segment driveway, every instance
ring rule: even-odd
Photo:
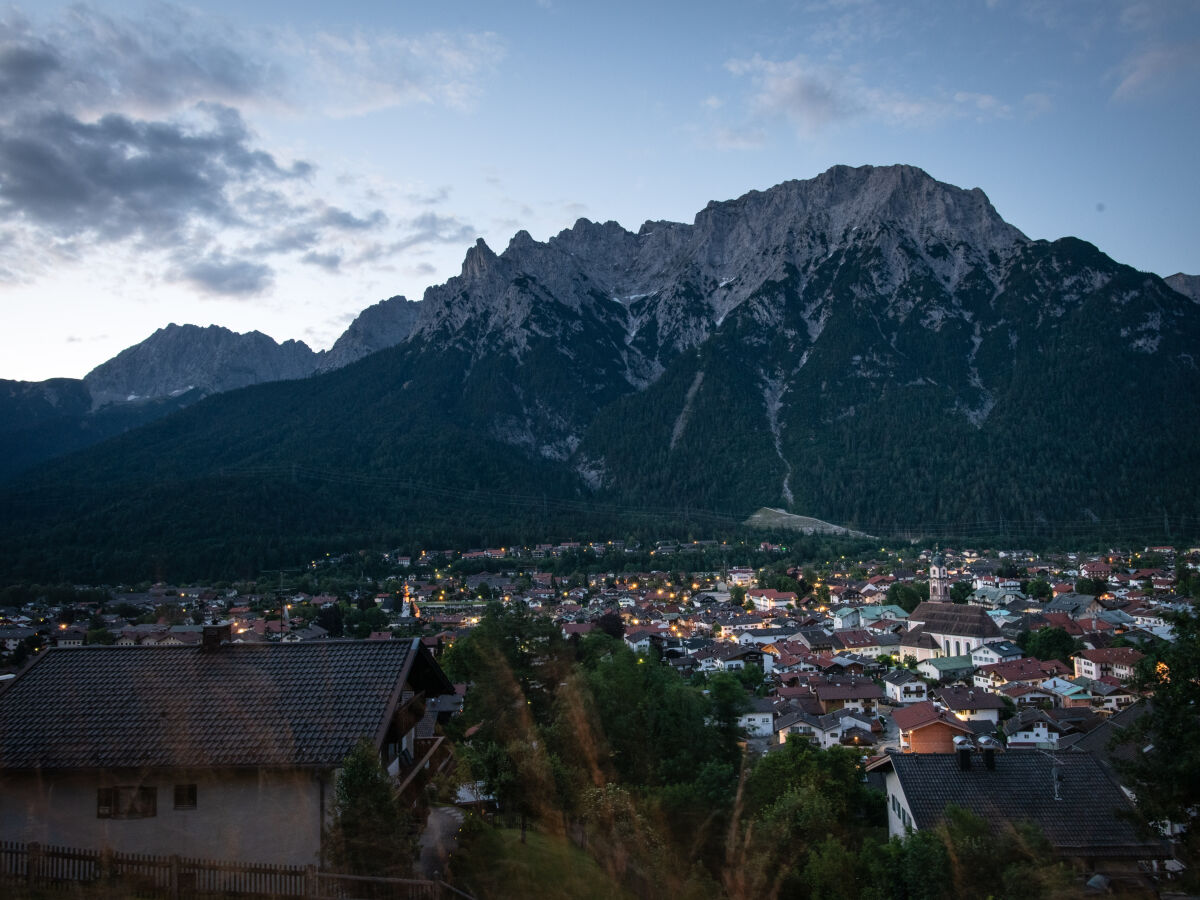
[[[463,820],[463,812],[456,807],[439,807],[432,808],[420,841],[419,872],[422,877],[432,880],[440,880],[444,874],[446,862],[452,852],[457,848],[458,832]]]

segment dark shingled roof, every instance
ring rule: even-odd
[[[934,601],[922,601],[908,617],[908,623],[923,623],[925,632],[979,638],[998,638],[1003,635],[995,622],[982,607]]]
[[[941,821],[946,806],[953,804],[977,814],[994,827],[1008,822],[1032,821],[1042,828],[1048,840],[1061,855],[1076,857],[1108,857],[1165,858],[1171,853],[1163,842],[1140,839],[1131,823],[1122,816],[1133,808],[1106,770],[1091,754],[1074,752],[1049,753],[1037,750],[1009,750],[995,754],[995,770],[987,770],[979,753],[973,754],[971,770],[961,771],[956,754],[902,754],[889,752],[889,761],[898,776],[918,829],[934,828]],[[1052,770],[1056,765],[1060,771],[1059,797],[1056,801]]]
[[[415,641],[364,642],[326,641],[317,643],[225,645],[209,653],[197,647],[86,647],[50,650],[0,694],[0,769],[283,766],[337,766],[360,737],[375,739],[396,707],[406,677],[419,651]]]

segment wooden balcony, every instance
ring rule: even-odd
[[[433,776],[448,769],[453,760],[449,745],[443,735],[430,738],[416,738],[415,743],[415,760],[412,766],[401,770],[396,777],[397,783],[397,791],[406,801],[414,803],[418,800],[420,791]]]

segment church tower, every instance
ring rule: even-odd
[[[935,549],[930,565],[929,573],[930,601],[951,603],[950,588],[950,582],[945,559],[939,550]]]

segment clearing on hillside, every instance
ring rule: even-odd
[[[752,527],[795,530],[808,534],[829,534],[856,538],[873,539],[874,536],[810,517],[797,515],[775,508],[764,507],[759,509],[743,523]]]

